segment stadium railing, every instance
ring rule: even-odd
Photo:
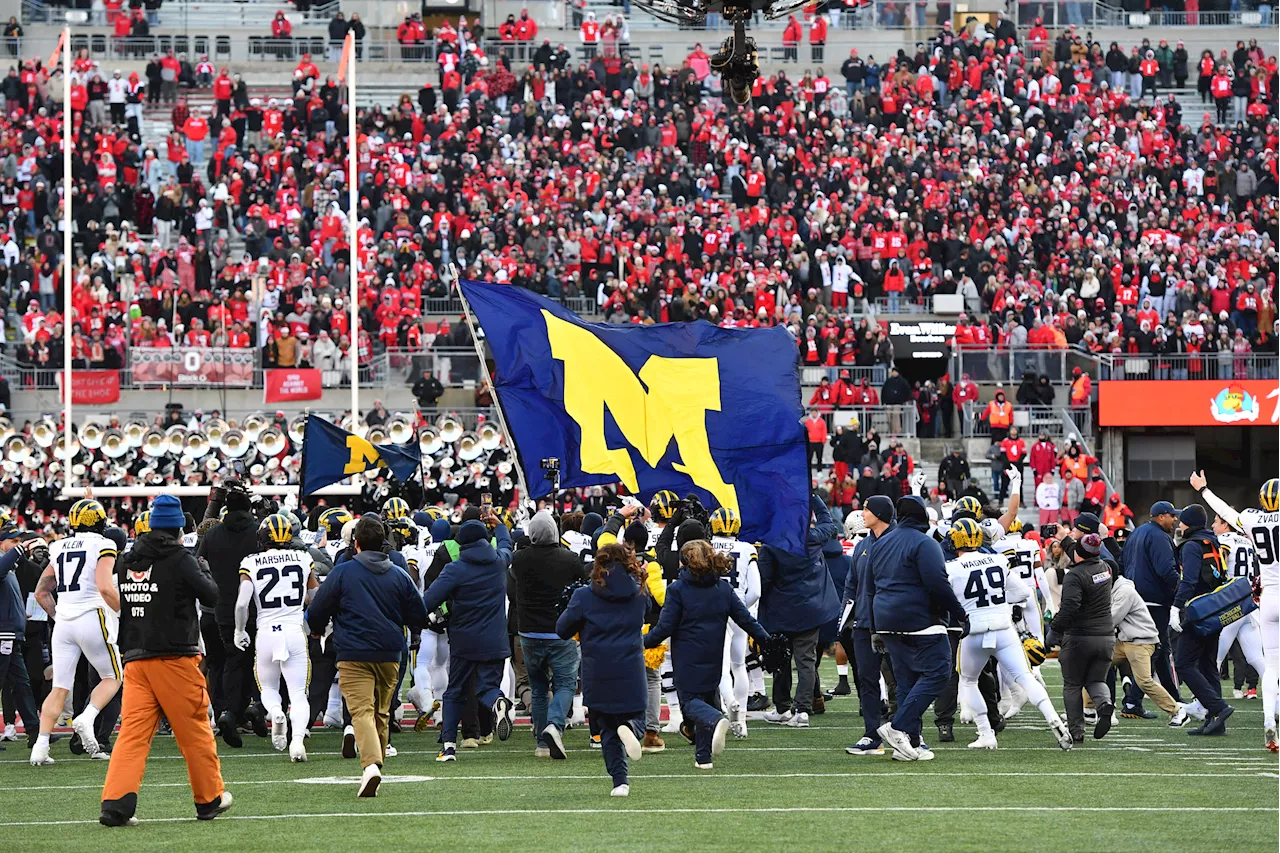
[[[877,364],[870,366],[842,365],[830,367],[826,366],[818,367],[802,366],[802,386],[806,388],[818,385],[824,376],[834,383],[840,376],[841,372],[849,371],[849,383],[858,384],[864,378],[868,380],[878,393],[886,378],[888,365]]]
[[[164,0],[159,9],[147,12],[149,23],[154,27],[211,29],[233,27],[258,28],[268,32],[277,11],[284,8],[286,16],[295,27],[302,25],[325,25],[341,7],[340,0],[329,0],[313,3],[307,11],[300,12],[288,5],[266,2],[233,2],[229,0]],[[20,19],[25,24],[63,24],[101,26],[109,26],[108,12],[98,4],[92,9],[69,9],[64,6],[52,6],[42,0],[23,0]],[[126,3],[125,14],[129,11]]]
[[[1101,457],[1091,452],[1089,439],[1079,426],[1077,418],[1079,410],[1072,408],[1061,410],[1061,423],[1063,427],[1062,438],[1067,441],[1074,440],[1079,444],[1084,455],[1101,459]],[[1101,474],[1109,495],[1117,492],[1107,472],[1106,464],[1099,464],[1097,468]]]
[[[952,351],[952,380],[956,380],[966,372],[974,382],[1019,382],[1026,371],[1049,376],[1050,381],[1058,384],[1071,382],[1073,368],[1078,367],[1093,377],[1098,377],[1098,358],[1091,354],[1072,349],[1029,348],[995,348],[989,349],[957,348]]]
[[[473,349],[443,347],[419,350],[391,349],[377,352],[359,368],[361,385],[376,388],[402,387],[412,384],[427,368],[447,387],[474,387],[483,379],[483,371]],[[254,348],[252,378],[247,375],[238,381],[200,383],[193,380],[173,382],[143,380],[132,370],[128,349],[118,373],[122,390],[144,390],[165,387],[193,387],[263,388],[264,382],[264,369],[273,369],[272,365],[263,363],[262,351]],[[63,371],[59,368],[37,367],[22,364],[10,355],[0,356],[0,374],[7,378],[13,389],[56,389]],[[347,369],[323,369],[322,382],[325,388],[349,387],[350,373]],[[106,368],[78,367],[74,370],[101,370]],[[185,348],[175,348],[174,352],[182,352]]]
[[[919,415],[914,404],[884,406],[886,405],[843,407],[830,411],[820,411],[819,414],[826,420],[829,432],[833,432],[836,426],[856,426],[864,436],[873,427],[881,437],[916,437]]]
[[[1068,418],[1079,435],[1092,435],[1092,413],[1089,407],[1074,407],[1067,409],[1055,406],[1025,406],[1014,404],[1013,425],[1018,428],[1020,436],[1030,445],[1035,437],[1043,432],[1054,438],[1067,436],[1065,422]],[[966,403],[963,407],[963,433],[965,437],[989,436],[991,432],[990,422],[979,417],[986,408],[986,403]]]
[[[1105,380],[1172,380],[1218,380],[1275,379],[1278,375],[1278,358],[1275,354],[1216,352],[1214,353],[1188,354],[1184,353],[1159,355],[1143,354],[1108,354],[1101,356],[1099,378]]]

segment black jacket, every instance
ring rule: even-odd
[[[587,577],[586,566],[578,556],[558,543],[552,544],[532,544],[519,550],[514,554],[509,572],[514,582],[513,595],[517,617],[517,632],[524,634],[555,634],[559,615],[558,604],[563,591],[570,583]]]
[[[15,570],[21,557],[20,553],[15,549],[0,555],[0,641],[25,638],[26,616],[25,602]]]
[[[121,604],[118,638],[124,661],[171,656],[191,656],[199,654],[200,629],[197,602],[209,608],[219,602],[219,591],[208,569],[188,553],[179,539],[166,532],[154,531],[141,535],[116,568]],[[230,603],[234,608],[234,594]]]
[[[438,378],[434,376],[425,376],[420,378],[412,385],[412,392],[420,406],[433,406],[443,393],[444,389]]]
[[[218,603],[214,611],[215,619],[218,625],[234,625],[234,608],[239,586],[239,569],[244,558],[260,551],[257,534],[258,522],[251,512],[242,510],[227,511],[223,519],[208,530],[200,541],[196,556],[204,558],[208,563],[218,590]]]
[[[1052,630],[1059,635],[1072,634],[1077,635],[1114,636],[1111,608],[1111,570],[1101,558],[1095,557],[1073,565],[1069,570],[1063,582],[1059,609],[1051,625]]]

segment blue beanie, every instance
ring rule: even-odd
[[[598,530],[603,527],[604,521],[600,514],[593,512],[589,512],[584,515],[582,520],[580,529],[583,534],[591,536]]]
[[[185,526],[185,519],[180,500],[172,495],[165,494],[156,496],[152,502],[150,522],[151,529],[169,529],[181,531]]]
[[[437,544],[441,543],[450,538],[452,527],[448,519],[437,519],[431,522],[429,529],[432,542]]]
[[[487,541],[491,535],[489,529],[484,523],[477,520],[465,521],[459,528],[454,540],[460,545],[466,545],[478,541]]]
[[[431,515],[424,511],[420,510],[413,513],[412,518],[414,525],[421,528],[429,528],[433,519]]]

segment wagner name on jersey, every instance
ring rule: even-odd
[[[1256,574],[1256,551],[1251,541],[1244,535],[1229,531],[1218,535],[1219,546],[1230,578],[1251,577]]]
[[[308,580],[313,570],[313,562],[306,551],[295,549],[273,549],[247,556],[241,563],[240,573],[254,584],[254,599],[257,604],[257,624],[260,630],[265,626],[278,625],[290,625],[303,626],[303,610]]]
[[[1240,512],[1238,525],[1253,547],[1259,568],[1263,587],[1274,589],[1280,586],[1280,512],[1267,512],[1254,508],[1249,508]]]
[[[57,596],[55,618],[60,621],[73,619],[87,612],[108,607],[98,591],[96,580],[96,569],[98,561],[103,557],[117,558],[117,549],[114,542],[102,535],[90,532],[81,532],[70,537],[54,541],[49,547],[50,563],[54,569]]]
[[[752,544],[731,537],[721,536],[713,536],[711,542],[714,548],[721,553],[728,555],[734,561],[728,577],[729,582],[740,599],[745,603],[750,599],[758,600],[760,593],[760,583],[757,562],[758,558],[756,548]],[[750,606],[754,606],[756,601],[752,601]]]
[[[953,590],[969,617],[971,633],[996,631],[1012,627],[1012,605],[1024,602],[1030,597],[1030,590],[1009,567],[1008,560],[1002,555],[970,551],[946,562],[946,571]]]

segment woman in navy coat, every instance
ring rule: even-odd
[[[705,538],[686,542],[680,550],[681,566],[678,580],[668,586],[659,623],[643,637],[645,647],[655,647],[670,637],[674,680],[684,720],[694,723],[695,765],[698,769],[712,769],[712,756],[722,753],[729,723],[719,709],[718,688],[723,668],[727,620],[731,618],[761,645],[771,637],[752,616],[724,577],[732,567],[731,558],[718,553]]]
[[[648,601],[642,587],[646,569],[629,546],[615,543],[601,547],[594,558],[590,584],[575,591],[565,612],[560,616],[555,629],[560,637],[568,639],[578,634],[581,651],[581,676],[584,702],[590,709],[593,722],[598,722],[605,765],[613,781],[612,796],[628,796],[628,759],[637,760],[642,756],[641,741],[647,697],[642,629]]]

